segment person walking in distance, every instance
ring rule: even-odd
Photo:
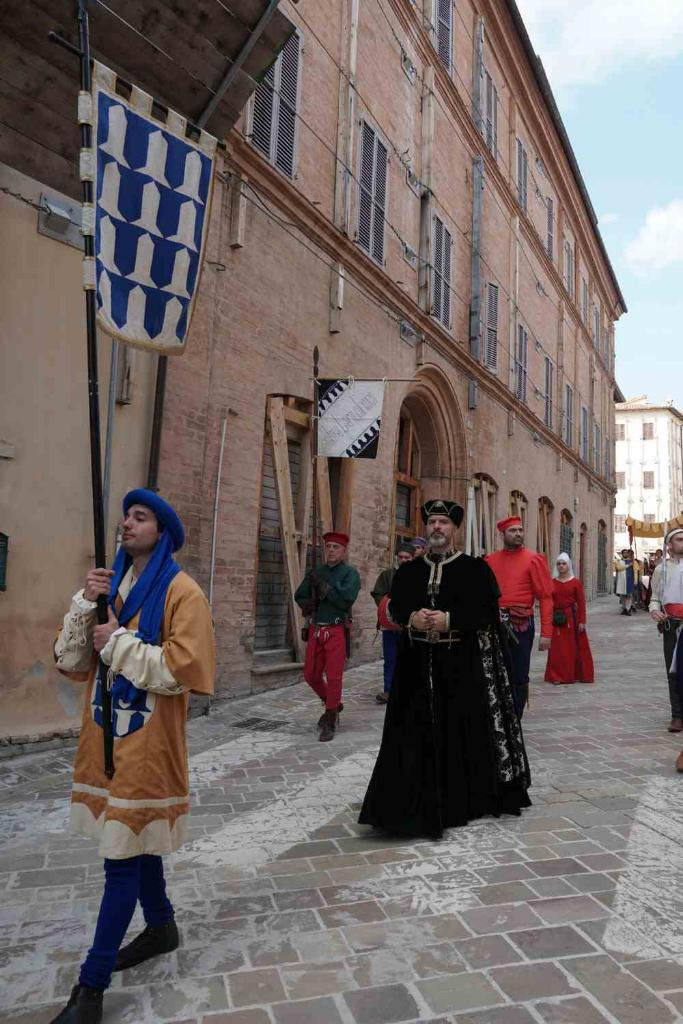
[[[172,556],[184,543],[184,528],[174,508],[153,491],[137,488],[124,497],[122,543],[112,569],[96,568],[87,573],[84,587],[73,598],[53,649],[58,670],[67,676],[88,683],[74,771],[70,831],[98,838],[104,862],[105,883],[94,938],[68,1002],[51,1024],[100,1024],[104,997],[114,971],[122,971],[177,948],[179,940],[174,911],[166,892],[162,856],[178,849],[186,839],[189,797],[186,721],[190,692],[212,694],[215,668],[214,634],[209,606],[198,584],[177,565]],[[114,773],[109,779],[104,764],[102,687],[111,691]],[[139,900],[146,924],[144,931],[125,947],[120,947]],[[96,625],[97,598],[108,596],[109,622]]]
[[[620,556],[614,556],[614,570],[616,574],[615,583],[615,592],[619,599],[622,615],[631,616],[633,612],[636,592],[640,577],[639,572],[639,564],[634,558],[633,549],[623,549]]]
[[[549,651],[552,637],[552,581],[546,560],[541,554],[532,551],[524,546],[524,527],[520,517],[512,516],[497,522],[497,528],[503,540],[503,549],[484,557],[496,576],[501,593],[499,604],[502,621],[506,623],[510,631],[509,653],[513,671],[513,692],[517,711],[521,719],[528,698],[530,663],[535,631],[534,616],[534,601],[538,601],[540,606],[541,632],[538,651]]]
[[[318,722],[319,739],[325,742],[333,739],[343,705],[342,699],[343,670],[348,654],[352,608],[360,590],[361,581],[357,570],[346,561],[349,538],[347,534],[336,531],[323,534],[325,561],[318,569],[307,572],[295,593],[295,600],[310,619],[304,667],[304,678],[324,704],[325,709]]]
[[[656,624],[663,638],[663,651],[667,675],[672,718],[667,731],[678,733],[683,731],[683,646],[680,640],[683,630],[683,527],[676,527],[668,532],[665,539],[665,548],[670,556],[656,566],[652,578],[652,593],[650,601],[650,616]],[[676,770],[683,773],[683,750],[676,761]]]
[[[575,682],[594,683],[594,666],[586,629],[586,603],[582,582],[574,576],[571,560],[565,552],[557,557],[553,583],[553,627],[552,640],[545,672],[545,681],[555,684],[570,684]]]
[[[387,704],[395,669],[398,650],[398,630],[389,626],[380,626],[382,633],[383,661],[383,692],[376,694],[377,704]],[[398,546],[394,566],[381,571],[371,592],[374,601],[379,608],[383,599],[388,598],[396,571],[403,564],[412,560],[415,555],[415,547],[409,543],[403,543]]]

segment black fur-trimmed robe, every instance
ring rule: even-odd
[[[459,553],[439,561],[428,556],[401,565],[394,578],[388,612],[395,623],[405,627],[400,637],[397,668],[388,702],[381,747],[358,820],[400,835],[440,836],[444,828],[459,826],[485,815],[516,814],[531,803],[527,794],[530,777],[520,724],[514,708],[499,623],[498,588],[493,572],[483,560]],[[457,642],[432,644],[411,639],[408,624],[412,612],[431,607],[450,613],[450,629],[459,631]]]

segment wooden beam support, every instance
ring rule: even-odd
[[[284,406],[283,411],[284,417],[286,421],[294,424],[306,430],[310,430],[310,417],[308,414],[290,406]]]
[[[310,430],[301,438],[301,456],[300,483],[296,506],[296,519],[299,547],[299,569],[301,577],[305,574],[307,561],[311,507],[312,475],[311,450],[311,435]],[[290,410],[284,409],[285,417]]]
[[[279,512],[281,539],[288,590],[290,621],[292,629],[292,639],[297,661],[302,661],[305,653],[304,646],[301,636],[302,618],[301,612],[293,597],[301,578],[299,555],[297,545],[292,490],[283,402],[281,398],[270,398],[269,403],[269,415]]]

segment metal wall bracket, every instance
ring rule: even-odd
[[[64,243],[83,251],[83,237],[81,233],[81,209],[80,204],[64,199],[54,197],[47,193],[42,193],[40,199],[41,208],[38,213],[38,233]]]
[[[408,263],[413,270],[417,272],[418,266],[418,255],[415,249],[412,248],[407,242],[403,241],[402,244],[402,254],[404,261]]]

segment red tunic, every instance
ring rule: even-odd
[[[574,578],[564,583],[557,579],[553,580],[553,611],[563,611],[568,619],[565,625],[553,625],[551,648],[549,652],[544,680],[553,683],[572,683],[576,681],[593,684],[594,678],[593,661],[587,634],[578,630],[578,625],[586,625],[586,608],[584,592],[581,582]]]
[[[546,560],[543,556],[525,547],[514,550],[503,549],[485,556],[485,560],[494,572],[501,594],[498,605],[502,608],[518,608],[526,610],[527,614],[533,614],[534,599],[539,600],[542,637],[550,638],[552,633],[552,581]]]

